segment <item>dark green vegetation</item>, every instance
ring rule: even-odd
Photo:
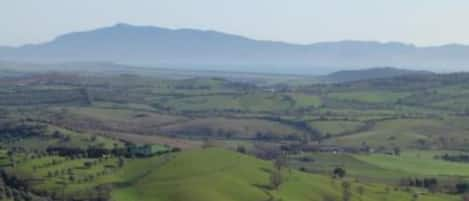
[[[304,77],[261,75],[244,78],[215,72],[209,76],[172,75],[168,72],[132,69],[136,71],[105,71],[98,73],[76,74],[61,72],[0,71],[0,161],[2,176],[0,188],[0,200],[87,200],[146,201],[225,200],[240,201],[244,200],[353,201],[395,200],[400,201],[414,200],[443,201],[460,200],[469,190],[469,124],[469,74],[420,74],[329,84],[322,84]]]
[[[390,67],[381,67],[379,68],[374,68],[362,70],[347,70],[335,72],[323,77],[323,79],[327,81],[344,82],[363,80],[377,79],[384,78],[391,78],[400,76],[415,75],[429,75],[433,73],[426,71],[415,71],[403,69],[394,68]]]

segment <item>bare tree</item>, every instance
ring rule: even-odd
[[[351,183],[347,181],[343,181],[345,182],[342,182],[342,201],[350,201],[352,197],[351,187]]]
[[[278,187],[282,184],[283,180],[282,175],[282,169],[286,168],[287,166],[287,162],[286,155],[284,154],[280,154],[273,162],[274,169],[271,172],[271,176],[270,181],[271,179],[271,185],[273,189],[278,189]]]
[[[277,190],[282,183],[283,181],[282,175],[280,170],[276,169],[272,170],[270,177],[270,180],[272,189],[273,189]]]
[[[357,188],[357,192],[359,195],[360,196],[359,199],[362,200],[362,196],[364,195],[365,191],[364,187],[361,185],[360,184]]]

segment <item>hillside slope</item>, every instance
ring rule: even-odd
[[[432,74],[432,72],[426,71],[416,71],[396,68],[390,67],[378,67],[374,68],[359,70],[348,70],[335,72],[323,77],[324,80],[335,82],[343,82],[374,79],[386,78],[390,78],[399,76],[414,75],[427,75]]]
[[[251,157],[220,149],[205,149],[181,153],[166,164],[130,186],[113,190],[113,199],[117,201],[139,200],[144,201],[218,201],[258,201],[277,200],[300,201],[321,201],[327,199],[340,200],[342,189],[340,180],[334,180],[329,177],[303,173],[293,170],[283,172],[284,182],[277,191],[269,188],[269,172],[272,168],[271,163],[266,161],[262,161]],[[386,200],[404,201],[411,200],[411,193],[399,191],[392,191],[388,193],[384,193],[385,186],[368,184],[364,185],[351,181],[352,200],[374,201],[379,200]],[[443,201],[457,200],[452,197],[435,194],[430,196],[421,196],[419,200],[438,201]],[[362,185],[366,192],[361,197],[355,189]]]

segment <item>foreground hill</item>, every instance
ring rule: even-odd
[[[379,68],[374,68],[359,70],[348,70],[335,72],[323,77],[324,80],[335,82],[343,82],[374,79],[386,78],[390,78],[399,76],[414,75],[429,75],[433,73],[426,71],[416,71],[396,68],[388,67],[377,67]]]
[[[326,176],[322,176],[304,173],[293,170],[283,170],[284,182],[278,190],[272,190],[269,183],[270,173],[273,169],[270,162],[259,160],[252,157],[218,149],[206,149],[183,152],[161,167],[152,171],[148,175],[124,188],[113,190],[113,200],[120,201],[134,200],[149,201],[202,201],[213,200],[234,201],[257,200],[261,201],[268,200],[314,201],[331,200],[341,200],[342,194],[342,181]],[[411,200],[412,194],[408,192],[398,191],[384,192],[386,186],[382,185],[351,183],[352,200],[374,201],[379,200],[389,200],[402,201]],[[423,195],[419,200],[444,201],[453,200],[453,197],[435,194],[427,196]],[[362,186],[365,192],[361,195],[355,190]]]
[[[59,61],[63,62],[78,61],[108,61],[124,63],[156,65],[168,67],[174,66],[188,68],[198,68],[224,70],[301,73],[318,73],[320,68],[329,72],[339,68],[389,65],[396,66],[441,69],[447,70],[448,66],[458,66],[463,67],[469,65],[469,47],[461,45],[450,45],[430,47],[421,47],[400,43],[387,43],[356,41],[324,42],[307,45],[292,44],[279,42],[254,40],[240,36],[211,31],[204,31],[192,29],[181,29],[175,30],[157,27],[143,26],[136,26],[125,24],[117,24],[117,25],[84,32],[69,33],[58,37],[52,41],[42,44],[28,45],[16,48],[0,47],[0,60],[37,61]]]

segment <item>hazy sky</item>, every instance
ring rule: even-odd
[[[421,45],[438,45],[446,43],[462,43],[469,44],[469,27],[467,23],[469,16],[469,1],[461,0],[0,0],[0,45],[17,45],[47,41],[63,33],[92,29],[121,22],[139,25],[151,25],[175,28],[188,28],[209,29],[238,34],[257,39],[276,40],[298,43],[311,43],[321,41],[333,41],[350,39],[357,40],[397,41]]]

